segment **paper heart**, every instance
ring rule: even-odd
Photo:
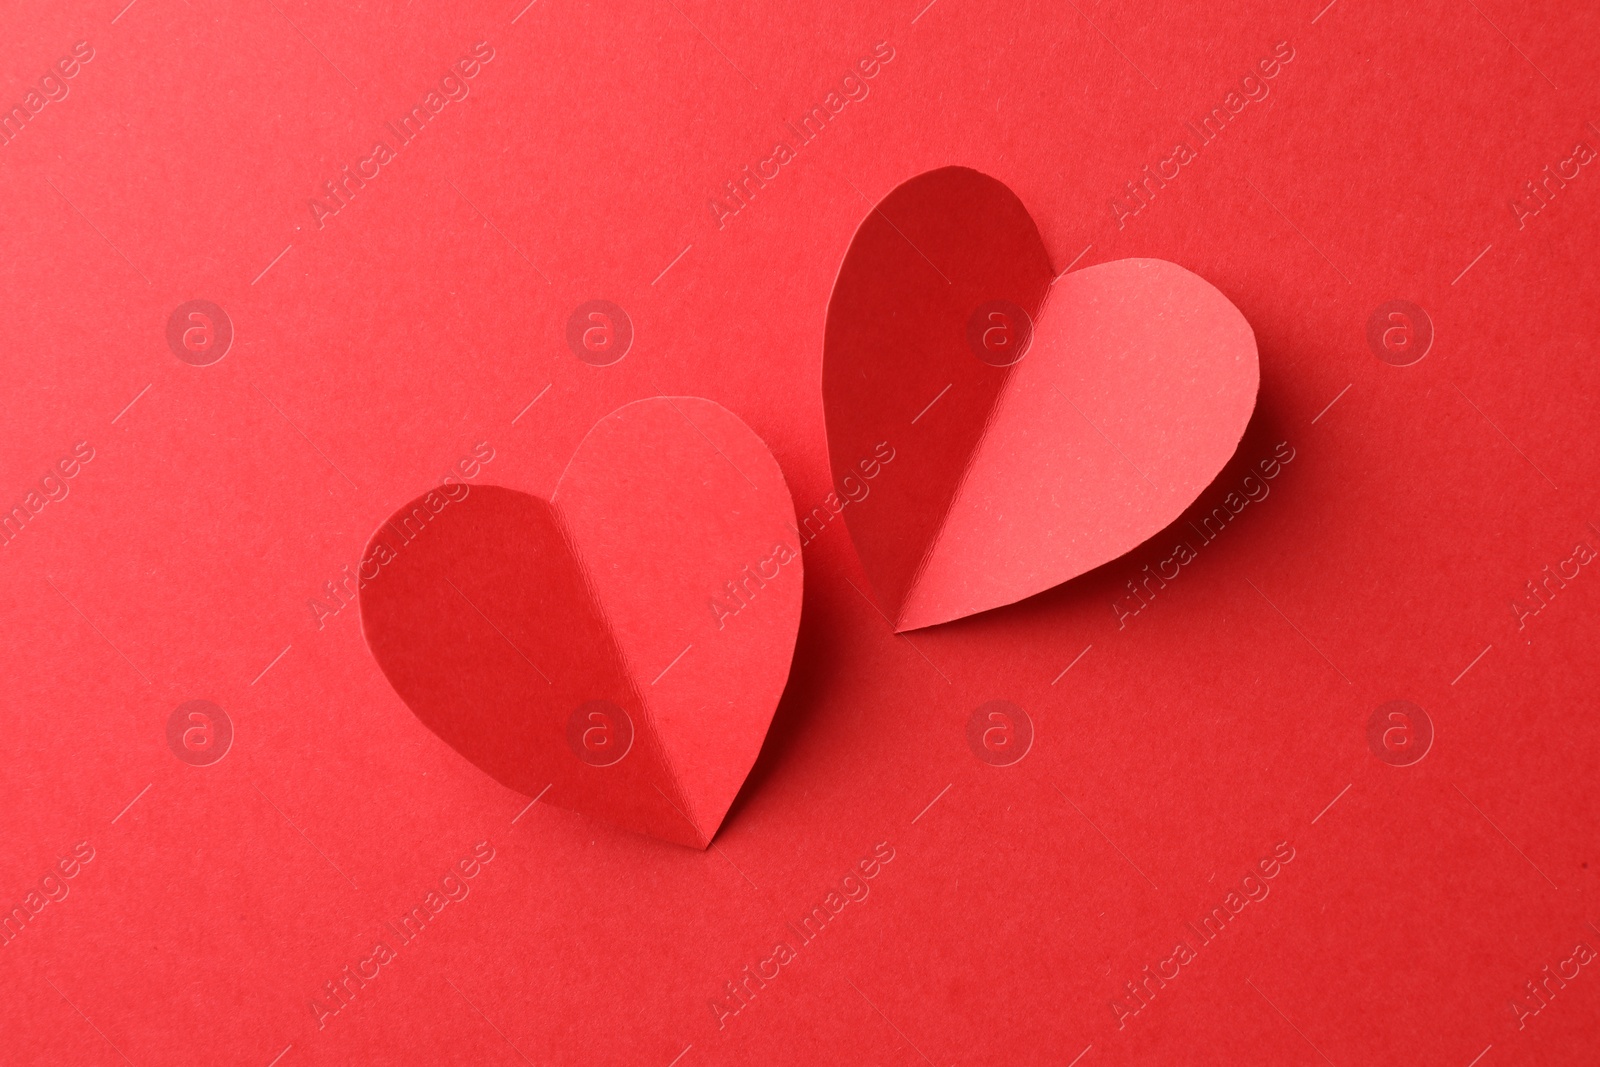
[[[846,497],[846,524],[882,611],[904,632],[1019,601],[1124,554],[1175,520],[1233,455],[1254,406],[1260,374],[1253,332],[1239,311],[1212,285],[1175,264],[1146,258],[1115,261],[1056,276],[1030,213],[1004,184],[971,169],[950,167],[922,174],[894,189],[862,223],[841,266],[828,309],[823,372],[825,412],[833,474]],[[893,448],[894,462],[857,501],[852,492],[880,441]]]
[[[663,839],[705,848],[755,760],[788,675],[801,607],[803,575],[791,498],[777,463],[760,439],[729,411],[706,399],[661,397],[632,403],[601,419],[581,442],[549,500],[506,487],[445,485],[408,504],[381,526],[369,545],[360,596],[363,630],[375,659],[400,696],[427,727],[481,770],[515,791],[564,807]]]

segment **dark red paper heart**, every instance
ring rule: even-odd
[[[400,696],[427,727],[485,773],[520,793],[656,837],[703,848],[714,835],[759,750],[788,674],[800,612],[803,575],[790,496],[777,463],[761,441],[731,413],[706,399],[662,397],[629,404],[598,422],[579,446],[549,500],[508,487],[445,485],[404,506],[379,529],[369,546],[360,597],[364,633],[374,657]]]
[[[1259,373],[1254,334],[1238,310],[1208,282],[1174,264],[1145,258],[1115,261],[1056,276],[1028,210],[1004,184],[970,169],[951,167],[923,174],[894,189],[862,223],[843,261],[830,302],[825,336],[824,403],[833,473],[846,495],[883,443],[893,450],[894,462],[844,515],[879,605],[898,631],[919,628],[1014,602],[1086,572],[1130,550],[1175,520],[1232,456],[1255,404]]]

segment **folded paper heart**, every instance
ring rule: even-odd
[[[660,397],[628,404],[599,421],[582,441],[549,500],[508,487],[447,484],[403,507],[375,533],[366,555],[377,567],[359,591],[364,635],[378,665],[421,723],[477,767],[512,790],[658,838],[704,849],[714,835],[757,756],[788,674],[800,615],[803,579],[792,501],[778,465],[761,440],[730,412],[704,398]]]
[[[898,632],[928,626],[1018,601],[1075,577],[1125,553],[1173,522],[1217,474],[1236,449],[1255,404],[1260,370],[1253,332],[1239,311],[1213,286],[1174,263],[1126,258],[1056,276],[1031,215],[1004,184],[971,169],[950,167],[919,175],[892,191],[861,223],[840,269],[827,314],[823,375],[828,442],[835,479],[848,491],[857,458],[887,439],[897,452],[894,471],[847,511],[846,523],[879,605]]]

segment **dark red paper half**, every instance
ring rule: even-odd
[[[448,484],[410,503],[382,526],[369,543],[361,599],[364,631],[376,661],[418,718],[456,751],[510,789],[667,840],[702,847],[710,841],[755,759],[787,677],[801,605],[802,565],[791,529],[794,511],[780,469],[761,441],[733,415],[709,400],[663,397],[632,403],[601,420],[581,443],[550,501],[509,487]]]
[[[1235,450],[1255,403],[1259,375],[1254,335],[1241,314],[1215,287],[1175,264],[1153,259],[1124,259],[1055,276],[1035,225],[1018,198],[1003,184],[968,168],[949,167],[919,176],[893,190],[863,222],[843,262],[828,310],[823,389],[834,477],[857,475],[858,460],[886,440],[896,451],[896,468],[846,520],[881,607],[900,631],[931,625],[1020,600],[1120,556],[1172,522],[1216,475]]]

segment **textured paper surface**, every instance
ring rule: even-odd
[[[1600,979],[1573,949],[1597,947],[1595,642],[1600,601],[1596,364],[1600,15],[1591,4],[1305,2],[821,5],[499,3],[351,5],[17,1],[0,36],[0,105],[23,104],[50,70],[63,80],[0,148],[0,307],[4,321],[0,676],[5,677],[0,904],[28,914],[0,951],[5,1060],[92,1065],[599,1064],[1288,1064],[1571,1065],[1594,1059]],[[421,725],[372,659],[346,582],[380,522],[446,476],[548,499],[593,424],[625,403],[663,395],[705,397],[737,414],[776,456],[800,518],[806,596],[789,682],[751,775],[707,850],[657,841],[500,786]],[[1162,258],[1207,279],[1245,315],[1260,349],[1260,399],[1234,456],[1188,511],[1135,552],[1018,604],[898,636],[876,608],[830,465],[821,371],[827,307],[843,257],[869,208],[910,177],[954,164],[993,175],[1026,204],[1051,265],[1072,275],[1120,258]],[[867,506],[913,461],[911,409],[875,460]],[[394,156],[334,202],[324,184],[364,169],[381,141]],[[1212,940],[1190,931],[1220,907],[1231,917]]]

